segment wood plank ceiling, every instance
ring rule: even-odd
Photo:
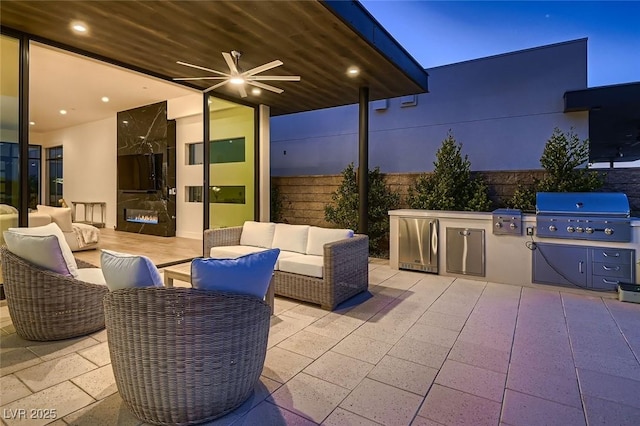
[[[203,76],[208,74],[175,63],[182,61],[222,71],[228,70],[220,52],[236,50],[243,52],[240,65],[246,70],[279,58],[285,64],[265,74],[301,75],[301,82],[271,82],[285,91],[281,95],[263,90],[259,98],[249,94],[248,102],[270,105],[272,115],[277,115],[357,103],[359,86],[369,86],[372,100],[426,92],[426,72],[418,82],[405,72],[407,64],[423,73],[423,69],[398,44],[388,43],[388,36],[358,3],[349,4],[357,14],[341,19],[329,3],[312,1],[49,1],[1,0],[0,5],[0,20],[3,27],[31,34],[38,40],[66,47],[121,65],[169,80],[173,77]],[[362,20],[363,16],[371,18],[369,42],[343,20],[351,18]],[[78,35],[69,30],[72,21],[82,21],[90,28],[87,35]],[[213,91],[231,99],[240,99],[235,89],[227,85]],[[362,72],[358,78],[349,78],[345,72],[349,66],[358,66]],[[189,86],[201,89],[209,87],[211,82],[194,82]]]

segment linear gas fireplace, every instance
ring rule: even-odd
[[[159,222],[158,212],[153,210],[133,209],[125,209],[124,214],[125,220],[128,222],[147,224],[158,224]]]

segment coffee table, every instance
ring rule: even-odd
[[[174,279],[191,283],[191,262],[190,262],[180,264],[163,268],[164,274],[164,283],[165,287],[172,288]],[[273,275],[265,297],[265,301],[271,308],[271,314],[274,314],[274,298],[275,292]]]

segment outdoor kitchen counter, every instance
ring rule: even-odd
[[[573,245],[597,247],[623,248],[636,250],[635,265],[636,282],[639,282],[640,272],[639,254],[640,244],[640,218],[631,218],[631,242],[608,242],[553,238],[538,238],[536,230],[536,214],[522,214],[522,235],[493,235],[493,220],[491,212],[470,212],[403,209],[389,211],[390,221],[390,264],[392,268],[398,269],[399,259],[399,217],[428,218],[438,218],[438,240],[439,274],[477,280],[511,284],[532,285],[532,251],[525,245],[529,241]],[[446,231],[447,227],[477,229],[483,229],[485,233],[485,276],[462,275],[447,272],[447,261],[446,256],[447,250]],[[526,236],[526,227],[534,227],[534,237]],[[533,284],[537,286],[542,284]]]

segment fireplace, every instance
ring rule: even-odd
[[[158,212],[153,210],[133,209],[125,209],[124,212],[125,221],[134,223],[151,224],[159,224]]]

